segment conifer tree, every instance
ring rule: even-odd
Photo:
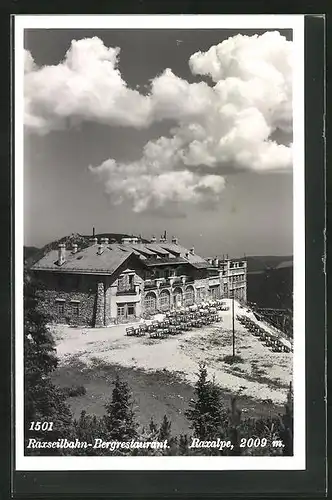
[[[104,419],[105,425],[105,429],[108,439],[112,440],[127,441],[137,438],[137,429],[138,425],[136,421],[131,393],[128,385],[125,381],[121,381],[119,376],[117,375],[114,384],[114,388],[112,394],[112,399],[109,403],[105,405],[106,413]]]
[[[189,450],[188,447],[189,446],[188,437],[185,433],[185,435],[180,434],[179,441],[179,448],[178,446],[179,454],[182,455],[188,455]]]
[[[199,370],[198,379],[195,385],[195,392],[196,398],[189,403],[189,409],[185,412],[186,416],[191,423],[191,427],[194,432],[194,436],[202,440],[209,440],[224,436],[224,428],[227,423],[227,413],[222,405],[220,391],[214,380],[212,382],[207,379],[207,370],[205,364],[199,364]]]
[[[154,417],[151,417],[149,425],[149,429],[151,434],[154,435],[152,434],[157,434],[158,429],[156,424],[153,418]]]
[[[104,438],[105,436],[104,422],[102,418],[96,416],[96,415],[88,415],[84,409],[80,415],[79,419],[74,421],[74,425],[75,437],[81,442],[94,443],[94,438]],[[75,451],[75,455],[105,455],[105,449],[99,448],[87,447],[89,448],[79,448]]]
[[[177,438],[172,436],[171,431],[171,422],[165,414],[164,416],[160,426],[158,434],[158,439],[159,441],[163,441],[167,440],[167,445],[168,447],[164,452],[165,455],[176,455],[177,453]]]
[[[171,435],[171,421],[166,417],[168,416],[164,415],[159,431],[158,437],[160,441],[162,441],[166,439],[170,439]]]

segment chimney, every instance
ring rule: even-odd
[[[194,255],[195,254],[195,250],[193,246],[190,250],[190,254]]]
[[[100,255],[102,254],[105,248],[103,241],[103,238],[100,242],[100,244],[98,246],[97,254]]]
[[[216,257],[213,261],[213,266],[215,267],[219,267],[219,259]]]
[[[213,260],[210,258],[209,257],[208,262],[211,266],[213,264]]]
[[[63,265],[66,259],[66,249],[65,244],[59,244],[58,247],[58,262],[57,262],[59,266]]]
[[[174,236],[172,238],[172,243],[176,245],[178,244],[178,238]]]
[[[75,254],[78,252],[78,246],[77,244],[73,244],[72,247],[72,253]]]
[[[95,227],[93,227],[93,230],[92,235],[94,239],[95,236]]]
[[[153,235],[150,241],[150,243],[155,243],[156,241],[156,237]]]
[[[89,242],[93,245],[97,245],[98,244],[98,240],[95,236],[94,238],[90,238]]]

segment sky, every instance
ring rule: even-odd
[[[116,232],[158,237],[166,230],[169,236],[177,236],[182,244],[205,256],[227,254],[231,256],[256,255],[292,255],[293,223],[292,219],[293,185],[291,144],[292,138],[291,31],[236,30],[25,30],[25,70],[24,81],[25,103],[24,170],[24,244],[38,247],[71,233],[91,234],[94,226],[97,233]]]

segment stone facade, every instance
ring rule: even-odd
[[[39,309],[46,314],[50,316],[52,321],[59,323],[94,326],[94,322],[96,303],[96,279],[92,276],[81,278],[77,286],[70,286],[66,279],[59,279],[59,275],[55,275],[51,273],[43,273],[43,288],[41,293],[42,299],[39,303]]]
[[[96,298],[96,307],[95,326],[98,327],[104,326],[105,322],[105,289],[103,280],[102,280],[97,283]]]

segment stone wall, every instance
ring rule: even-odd
[[[72,324],[92,326],[94,323],[95,297],[95,293],[73,292],[61,292],[54,290],[46,290],[42,292],[42,299],[39,304],[39,309],[50,316],[52,321],[62,324]],[[76,315],[77,307],[78,309],[78,315]]]
[[[41,311],[50,316],[51,321],[62,324],[85,325],[90,326],[94,325],[96,302],[96,279],[92,276],[84,276],[84,278],[79,277],[78,282],[74,288],[71,287],[74,281],[72,275],[67,281],[64,275],[60,280],[59,275],[43,272],[45,273],[38,273],[37,278],[42,282],[44,286],[40,293],[41,297],[38,307]],[[63,285],[60,283],[63,278]]]
[[[97,284],[96,301],[95,327],[100,327],[104,326],[105,322],[105,290],[104,281],[100,280]]]

